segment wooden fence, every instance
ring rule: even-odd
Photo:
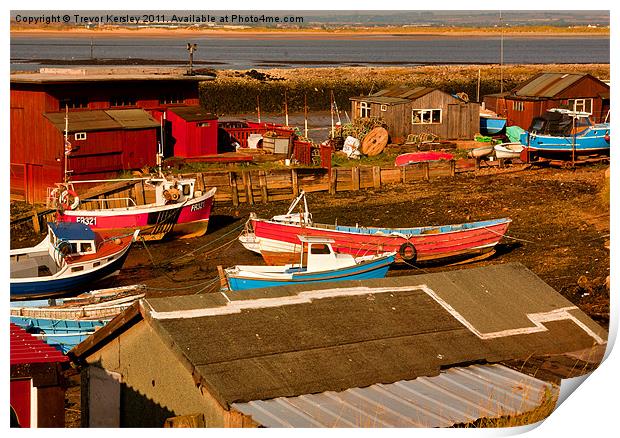
[[[459,173],[475,170],[474,160],[459,160],[458,165],[455,160],[450,161],[428,162],[399,167],[364,166],[360,167],[327,169],[321,168],[297,168],[270,170],[217,171],[198,173],[183,174],[178,177],[196,178],[196,190],[205,191],[216,186],[215,204],[232,205],[265,203],[292,199],[302,190],[309,192],[326,192],[333,194],[339,192],[372,189],[377,190],[386,185],[401,183],[408,183],[442,177],[452,177]],[[91,202],[83,204],[81,208],[89,209],[96,208],[98,204],[108,207],[118,207],[126,205],[126,198],[135,199],[137,204],[151,203],[155,201],[155,193],[153,188],[141,180],[107,184],[96,187],[82,194],[82,198],[99,199],[99,203]],[[36,220],[51,219],[48,215],[54,213],[48,210],[30,213],[30,217],[35,216]],[[21,216],[20,221],[27,219],[27,214]],[[16,222],[13,218],[11,224]]]

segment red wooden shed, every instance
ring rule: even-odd
[[[186,69],[137,67],[108,68],[43,68],[37,73],[16,72],[10,75],[10,120],[11,138],[10,151],[11,199],[24,200],[31,203],[45,202],[46,188],[62,181],[64,161],[63,150],[64,112],[67,106],[70,114],[69,129],[72,134],[86,134],[70,139],[73,146],[80,146],[69,161],[69,168],[74,170],[73,180],[110,178],[121,171],[153,164],[160,132],[158,115],[174,107],[199,105],[198,81],[213,80],[212,76],[186,75]],[[148,115],[155,116],[155,125]]]
[[[609,85],[589,74],[563,73],[540,73],[511,91],[503,94],[494,94],[485,96],[483,100],[486,108],[506,117],[508,126],[518,125],[524,129],[528,129],[533,119],[544,114],[549,108],[565,108],[589,113],[593,122],[600,122],[604,120],[610,108],[609,94],[610,90]]]
[[[64,405],[65,389],[65,384],[62,372],[62,365],[68,363],[69,359],[56,349],[28,333],[23,329],[14,324],[10,324],[10,405],[15,414],[20,427],[65,427]]]
[[[169,108],[166,112],[166,118],[171,124],[171,136],[174,143],[174,157],[192,157],[213,154],[217,154],[218,150],[218,123],[217,116],[207,112],[199,106],[187,106],[183,107],[175,107]]]

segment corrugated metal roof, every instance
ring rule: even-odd
[[[63,355],[60,351],[28,333],[17,325],[10,323],[10,364],[15,365],[35,363],[44,363],[65,362],[69,360],[67,356]]]
[[[154,127],[158,127],[161,125],[152,116],[142,109],[123,109],[121,110],[106,110],[105,112],[116,121],[119,123],[122,128],[127,129],[149,128]]]
[[[541,73],[516,89],[514,93],[518,96],[537,97],[553,97],[583,78],[587,74],[561,73]]]
[[[262,426],[270,427],[448,427],[455,424],[472,422],[480,418],[495,418],[507,415],[515,415],[533,410],[544,401],[545,394],[559,392],[558,387],[500,365],[475,365],[467,367],[457,367],[442,371],[440,375],[433,377],[424,377],[387,384],[377,384],[362,388],[355,388],[340,392],[329,391],[321,393],[232,404],[233,408],[251,417]]]
[[[122,110],[100,110],[74,111],[68,113],[69,120],[68,127],[70,133],[79,132],[86,132],[107,130],[132,129],[160,127],[159,123],[145,111],[142,109],[124,109]],[[60,131],[64,132],[65,126],[65,111],[61,112],[44,113],[44,116]]]
[[[184,120],[190,122],[200,121],[213,120],[217,118],[214,114],[208,112],[199,106],[185,106],[183,107],[175,107],[169,108],[169,110],[180,117]]]
[[[211,75],[186,75],[187,68],[153,67],[83,67],[79,68],[41,68],[39,72],[15,72],[10,75],[10,83],[63,84],[85,82],[122,82],[145,81],[188,81],[193,82],[211,80],[216,78]]]

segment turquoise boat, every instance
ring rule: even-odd
[[[291,285],[340,281],[385,278],[390,265],[395,261],[396,252],[392,252],[356,257],[350,254],[335,253],[332,246],[335,240],[318,236],[297,236],[302,245],[300,263],[280,266],[248,266],[238,265],[224,270],[229,289],[233,291]]]
[[[562,109],[551,109],[541,117],[534,118],[531,127],[520,136],[520,143],[525,146],[531,151],[541,155],[552,154],[571,154],[574,150],[575,154],[594,154],[599,153],[608,154],[610,150],[610,123],[592,124],[588,113],[578,112]]]
[[[483,135],[497,135],[501,133],[506,127],[507,119],[502,117],[496,117],[480,114],[480,133]]]

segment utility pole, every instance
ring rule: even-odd
[[[186,50],[188,50],[189,54],[189,68],[188,75],[193,75],[193,54],[197,49],[197,44],[195,44],[187,43],[187,47]]]

